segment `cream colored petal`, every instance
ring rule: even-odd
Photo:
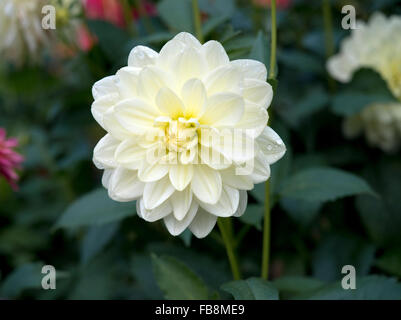
[[[92,90],[92,94],[94,99],[96,100],[103,96],[117,93],[117,89],[115,85],[115,76],[108,76],[98,81],[93,85]]]
[[[105,169],[102,176],[102,184],[104,188],[108,189],[111,178],[112,175],[115,170],[116,169]]]
[[[266,109],[270,106],[273,96],[273,92],[272,88],[270,84],[264,81],[253,79],[246,79],[244,82],[243,95],[245,99],[250,101],[254,103],[258,106]]]
[[[270,176],[271,171],[270,170],[270,166],[268,160],[264,155],[262,152],[259,152],[257,156],[255,157],[254,162],[254,168],[252,173],[251,176],[252,179],[255,184],[261,183],[266,181]]]
[[[195,37],[191,34],[187,32],[180,32],[172,39],[176,41],[178,40],[186,46],[184,47],[192,47],[198,50],[202,49],[201,48],[201,45],[197,38]]]
[[[211,214],[207,212],[201,208],[199,208],[197,213],[195,217],[189,226],[189,228],[194,235],[198,238],[200,239],[205,237],[211,232],[215,225],[217,221],[217,216]]]
[[[131,140],[126,140],[121,143],[120,144],[117,148],[115,154],[115,159],[121,164],[128,164],[126,165],[141,163],[142,161],[146,156],[147,149],[144,148],[137,143],[137,141],[130,139]]]
[[[116,201],[122,202],[126,202],[135,200],[142,196],[144,190],[145,184],[139,180],[137,175],[137,171],[129,170],[124,168],[118,167],[114,172],[111,178],[109,185],[108,191],[110,198]]]
[[[150,103],[154,103],[157,94],[161,88],[165,87],[169,87],[172,85],[173,81],[169,75],[163,70],[157,67],[153,66],[149,66],[144,68],[143,68],[139,75],[138,88],[138,95],[142,98],[147,99]]]
[[[185,217],[189,210],[192,202],[193,195],[190,187],[187,187],[185,190],[181,191],[175,191],[170,198],[170,202],[172,206],[173,210],[174,217],[178,220],[181,221]]]
[[[146,183],[144,190],[143,197],[144,204],[145,208],[149,210],[153,209],[157,207],[165,201],[170,198],[170,196],[174,193],[175,189],[171,184],[167,176],[158,181]]]
[[[239,217],[243,215],[246,209],[247,205],[248,196],[247,191],[243,190],[241,190],[239,191],[240,195],[239,204],[237,210],[234,215],[235,217]]]
[[[137,213],[140,217],[146,221],[150,222],[154,222],[158,220],[162,219],[167,216],[172,212],[172,208],[169,202],[170,201],[166,201],[157,207],[151,210],[148,210],[145,208],[143,199],[141,199],[137,201],[136,209],[137,207]]]
[[[191,184],[191,188],[196,197],[200,200],[206,203],[213,204],[217,203],[220,197],[222,190],[222,182],[221,177],[218,171],[212,169],[205,165],[198,165],[194,167],[194,175]]]
[[[209,70],[212,70],[218,67],[223,66],[229,63],[229,58],[225,50],[221,44],[217,41],[213,40],[210,40],[203,45],[203,50],[206,60],[208,64]]]
[[[151,49],[147,47],[143,46],[135,46],[131,51],[128,58],[128,66],[133,67],[142,67],[155,64],[155,62],[158,56],[158,53]]]
[[[164,222],[169,232],[174,236],[176,236],[182,233],[190,224],[193,220],[198,210],[199,206],[197,202],[193,200],[190,208],[184,219],[180,220],[182,221],[176,219],[173,214],[171,214],[164,218]]]
[[[279,160],[285,154],[286,148],[282,140],[274,130],[269,127],[266,127],[261,135],[257,138],[257,142],[260,149],[268,163],[272,164]]]
[[[121,100],[125,99],[136,98],[138,97],[137,91],[139,80],[139,74],[141,70],[140,68],[130,67],[123,67],[117,72],[116,77],[116,86],[119,92]]]
[[[232,161],[228,159],[217,150],[213,148],[202,145],[200,149],[200,163],[208,166],[213,169],[218,170],[220,170],[228,168],[232,163]]]
[[[92,103],[91,112],[95,120],[103,127],[104,127],[104,116],[119,100],[119,94],[115,93],[113,94],[109,94],[101,96]]]
[[[188,80],[194,78],[201,78],[206,70],[206,63],[203,57],[198,50],[192,47],[188,47],[183,50],[176,58],[176,62],[172,65],[173,71],[178,81],[177,83],[180,87]]]
[[[138,175],[140,180],[144,182],[155,182],[162,178],[166,176],[169,170],[169,165],[165,164],[160,164],[159,162],[151,163],[145,159],[145,160],[142,161],[142,164],[139,169]]]
[[[221,197],[217,203],[213,204],[206,203],[202,201],[198,202],[202,208],[208,212],[217,216],[224,217],[229,217],[233,215],[237,211],[239,203],[239,192],[237,189],[224,185],[222,189]]]
[[[103,126],[105,130],[115,138],[121,141],[133,138],[133,134],[122,126],[121,123],[117,120],[115,112],[115,106],[113,106],[104,114],[103,119]]]
[[[252,190],[254,186],[252,179],[249,176],[245,175],[240,175],[236,173],[236,167],[232,166],[228,168],[220,171],[221,176],[224,184],[240,190]]]
[[[115,151],[118,146],[120,142],[114,138],[109,134],[107,134],[98,142],[94,149],[93,160],[96,166],[100,169],[111,167],[115,167],[116,165],[115,159],[114,157]]]
[[[241,96],[233,93],[223,93],[219,94],[216,94],[208,98],[206,109],[199,121],[202,124],[211,125],[215,127],[235,126],[236,123],[240,120],[243,115],[244,111],[244,102]]]
[[[231,65],[236,67],[241,72],[245,79],[255,79],[263,81],[266,81],[267,77],[267,72],[266,68],[264,64],[258,61],[249,59],[238,59],[240,60],[235,60],[230,62]]]
[[[189,164],[187,165],[178,164],[174,165],[171,165],[169,171],[169,177],[172,184],[175,188],[176,190],[181,191],[185,189],[191,181],[193,176],[193,165]]]
[[[138,99],[131,99],[122,101],[115,106],[115,114],[116,118],[123,127],[129,131],[136,134],[141,134],[145,133],[150,130],[155,129],[154,125],[154,121],[159,115],[159,111],[148,103],[142,100]]]
[[[172,119],[178,119],[178,117],[182,117],[184,114],[184,106],[181,100],[171,89],[167,88],[161,88],[158,93],[156,97],[156,103],[159,110],[160,110],[161,114],[169,116]]]
[[[198,79],[191,79],[184,83],[181,93],[182,100],[185,106],[185,118],[198,118],[203,112],[206,106],[206,98],[207,100],[206,90],[202,82]]]
[[[267,124],[268,120],[268,114],[265,108],[259,106],[249,101],[246,101],[245,104],[244,114],[243,115],[236,125],[236,129],[244,129],[247,135],[253,138],[258,137],[263,131]]]
[[[238,92],[240,88],[240,84],[242,79],[242,75],[238,69],[228,64],[229,65],[224,65],[210,72],[204,77],[203,81],[205,84],[206,89],[209,96],[216,93],[225,92]]]

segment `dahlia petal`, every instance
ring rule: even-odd
[[[206,203],[213,204],[217,203],[219,199],[222,192],[222,181],[220,173],[204,165],[198,165],[194,167],[194,175],[191,184],[191,188],[196,197],[200,200]]]
[[[170,198],[170,202],[172,206],[173,210],[174,217],[178,220],[180,221],[185,217],[189,210],[192,202],[193,194],[190,187],[187,187],[185,190],[181,191],[175,191]]]
[[[144,201],[141,199],[137,201],[137,212],[140,217],[146,221],[151,222],[153,222],[162,219],[167,216],[172,212],[172,208],[169,202],[167,201],[166,201],[157,207],[151,210],[146,209],[144,205]]]
[[[234,126],[241,118],[244,112],[244,102],[241,96],[233,93],[219,93],[221,94],[216,94],[208,98],[206,109],[199,121],[203,124],[212,125],[213,127],[217,127]]]
[[[283,141],[275,131],[269,127],[266,127],[261,135],[257,138],[257,142],[260,149],[266,158],[269,164],[272,164],[279,160],[285,154],[286,148]]]
[[[223,66],[229,63],[229,58],[225,50],[221,44],[217,41],[213,40],[210,40],[203,45],[203,51],[205,55],[206,60],[208,64],[209,70],[212,70],[218,67]]]
[[[131,51],[128,58],[128,66],[133,67],[139,67],[141,68],[148,65],[152,65],[156,63],[155,62],[158,56],[157,52],[148,47],[139,45],[139,46],[134,47]]]
[[[206,237],[213,229],[217,221],[217,216],[214,215],[207,212],[201,208],[199,208],[197,213],[195,217],[189,226],[189,228],[194,235],[198,238],[200,239]]]
[[[199,206],[196,201],[192,201],[191,207],[190,208],[184,219],[180,220],[176,219],[172,213],[164,218],[164,222],[169,232],[174,236],[176,236],[182,233],[190,224],[193,220],[198,210]]]
[[[232,61],[231,60],[230,64],[235,67],[238,68],[243,75],[245,79],[255,79],[263,81],[266,81],[267,77],[267,72],[266,68],[264,64],[258,61],[249,59],[240,59]]]
[[[198,79],[189,79],[183,86],[181,92],[181,96],[185,106],[185,117],[189,118],[196,117],[202,114],[206,106],[206,98],[207,100],[206,90],[202,82]]]
[[[170,89],[165,87],[160,89],[156,97],[156,103],[161,113],[168,116],[172,119],[177,119],[184,114],[184,110],[185,108],[180,98]]]
[[[169,181],[168,177],[166,177],[154,182],[150,182],[146,183],[144,190],[143,197],[144,205],[146,209],[150,210],[155,208],[168,199],[174,193],[175,189]]]
[[[239,202],[239,191],[226,185],[224,185],[222,189],[221,195],[217,203],[213,204],[207,203],[200,201],[200,206],[205,210],[210,213],[220,217],[229,217],[235,214],[238,208]]]
[[[137,175],[137,171],[130,170],[123,168],[119,167],[113,172],[108,188],[109,196],[114,200],[122,202],[126,202],[135,200],[142,196],[145,184],[139,180]]]
[[[190,164],[188,165],[175,164],[177,165],[171,165],[169,171],[169,177],[172,184],[175,188],[176,190],[181,191],[185,189],[191,181],[193,176],[193,170],[194,172],[193,165]]]

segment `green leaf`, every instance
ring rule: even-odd
[[[292,51],[287,50],[283,50],[278,53],[278,58],[281,63],[286,66],[302,72],[315,73],[323,73],[325,69],[324,70],[324,65],[316,56],[299,51],[292,50]]]
[[[3,282],[0,288],[0,297],[15,298],[19,296],[24,290],[29,289],[41,289],[41,280],[44,275],[40,272],[44,264],[36,263],[28,263],[19,267],[12,272]]]
[[[86,234],[82,244],[81,251],[81,261],[84,265],[86,263],[103,249],[111,240],[118,230],[119,224],[116,222],[112,223],[97,226],[93,226],[89,228]]]
[[[167,25],[171,30],[177,32],[186,31],[194,34],[194,24],[192,18],[192,6],[190,0],[162,0],[157,6],[157,10],[161,18]]]
[[[342,267],[345,265],[351,265],[355,267],[356,271],[356,275],[360,277],[368,275],[368,274],[373,264],[376,248],[364,239],[348,234],[330,234],[323,239],[314,253],[312,261],[312,273],[315,278],[327,282],[339,280],[344,276],[341,272]]]
[[[394,278],[389,278],[382,276],[373,275],[361,278],[356,278],[356,289],[349,289],[347,290],[343,289],[340,282],[333,284],[329,284],[313,292],[300,295],[297,297],[301,299],[320,300],[393,300],[401,300],[401,284]]]
[[[239,219],[243,222],[247,224],[249,224],[253,226],[258,230],[262,230],[262,226],[261,223],[263,219],[264,212],[264,208],[263,205],[255,204],[248,204],[248,205],[245,212]]]
[[[325,283],[319,280],[312,278],[305,277],[299,276],[286,276],[275,279],[272,284],[279,290],[280,294],[283,292],[292,293],[297,293],[297,294],[310,291],[314,291],[324,286]]]
[[[288,178],[281,186],[280,196],[307,201],[315,201],[319,202],[332,201],[343,197],[361,194],[375,195],[374,191],[371,188],[366,181],[353,174],[337,169],[326,167],[319,167],[315,168],[309,168],[301,171]]]
[[[166,299],[175,300],[183,299],[188,300],[199,300],[208,299],[208,289],[203,281],[192,271],[181,262],[172,257],[166,256],[159,257],[153,254],[152,259],[153,269],[156,280],[159,286],[165,295]]]
[[[127,217],[135,214],[136,210],[133,202],[126,203],[122,203],[111,200],[108,195],[106,190],[102,189],[97,189],[81,197],[71,204],[64,212],[56,224],[55,228],[70,228],[91,225],[99,225],[121,220]]]
[[[331,109],[335,113],[342,116],[349,116],[359,112],[364,108],[373,103],[381,103],[394,102],[395,99],[383,78],[376,72],[370,69],[362,69],[356,72],[351,83],[347,86],[347,90],[340,92],[333,97]]]
[[[289,198],[282,198],[280,201],[280,205],[288,214],[293,220],[303,226],[306,226],[313,222],[320,210],[323,204],[321,202],[313,201],[307,201],[299,199]]]
[[[252,59],[257,60],[261,62],[267,66],[269,65],[270,54],[269,49],[270,45],[268,39],[264,34],[262,31],[259,31],[256,37],[252,46],[251,51],[249,55],[249,59]]]
[[[250,278],[246,280],[240,280],[234,281],[224,284],[221,288],[225,291],[233,295],[235,300],[278,300],[278,292],[276,288],[269,282],[262,279],[256,278]]]
[[[388,273],[392,274],[396,276],[401,277],[401,253],[400,248],[392,248],[392,249],[385,251],[383,255],[377,259],[375,265],[382,270]]]
[[[94,33],[98,39],[99,45],[111,62],[118,62],[124,57],[128,56],[128,52],[127,44],[129,43],[130,39],[129,35],[125,31],[111,23],[101,20],[89,20],[88,24],[90,31]]]
[[[386,161],[379,164],[375,164],[370,167],[366,173],[366,179],[373,185],[380,195],[380,198],[361,196],[357,197],[356,205],[363,223],[372,239],[378,244],[394,246],[397,243],[401,243],[401,204],[400,200],[401,190],[401,165],[398,159],[394,159],[394,161]]]
[[[318,111],[322,110],[327,105],[329,101],[329,97],[326,91],[321,87],[319,86],[309,89],[304,96],[300,97],[300,99],[296,99],[295,103],[291,104],[290,105],[287,111],[284,115],[286,120],[290,125],[294,127],[298,127],[301,123],[305,119]]]
[[[381,103],[394,102],[394,97],[382,94],[377,94],[373,93],[369,94],[361,92],[349,91],[351,92],[345,92],[339,93],[333,97],[332,104],[331,108],[334,113],[343,116],[349,116],[359,112],[366,107],[374,103]]]

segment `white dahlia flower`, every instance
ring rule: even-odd
[[[332,77],[342,82],[349,82],[352,78],[353,72],[360,68],[371,68],[380,74],[387,83],[390,89],[397,98],[401,99],[401,16],[393,16],[388,18],[381,13],[375,13],[367,24],[358,20],[356,29],[352,31],[351,35],[342,41],[339,53],[328,60],[327,66],[328,70]]]
[[[379,147],[386,152],[394,152],[400,147],[401,141],[401,103],[381,103],[379,104],[373,104],[365,108],[359,113],[345,119],[343,126],[344,134],[350,138],[354,138],[364,132],[367,140],[370,145]]]
[[[0,56],[19,65],[26,59],[31,62],[36,60],[40,52],[40,48],[47,42],[47,36],[45,31],[42,27],[42,16],[41,11],[46,2],[39,0],[0,0]]]
[[[171,235],[178,235],[188,227],[197,238],[205,237],[214,227],[217,217],[239,216],[244,213],[247,202],[247,191],[253,188],[255,183],[266,181],[270,175],[270,165],[282,157],[285,152],[284,142],[267,124],[268,118],[267,109],[271,102],[273,93],[271,87],[266,81],[267,74],[264,64],[254,60],[240,60],[230,61],[222,45],[214,40],[201,45],[190,33],[180,33],[165,45],[159,53],[143,46],[134,47],[128,58],[128,66],[121,69],[114,75],[98,81],[93,87],[94,102],[92,106],[92,114],[97,121],[108,133],[99,142],[94,150],[94,162],[98,168],[105,170],[102,181],[111,198],[117,201],[128,201],[137,200],[137,214],[146,221],[163,220]]]

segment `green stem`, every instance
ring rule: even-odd
[[[269,179],[265,185],[265,209],[264,216],[263,237],[262,254],[262,258],[261,277],[266,280],[268,279],[269,269],[270,245],[270,231],[271,227],[270,224],[271,220],[270,205],[270,190]],[[276,56],[277,44],[277,35],[276,4],[276,0],[271,0],[271,47],[270,60],[269,79],[274,81],[275,77]]]
[[[123,0],[122,3],[122,5],[124,17],[128,32],[133,36],[135,37],[138,34],[133,20],[133,16],[132,14],[131,7],[128,0]]]
[[[275,77],[276,58],[277,42],[277,32],[276,11],[276,0],[271,0],[271,44],[270,51],[271,49],[270,56],[270,64],[269,75],[269,79],[274,79]]]
[[[330,4],[330,0],[323,0],[322,10],[324,23],[325,46],[326,52],[326,59],[330,58],[334,53],[335,49],[334,42],[333,31],[332,16]],[[327,74],[328,80],[328,84],[331,91],[335,91],[335,83],[333,79],[328,75]]]
[[[270,190],[269,179],[265,186],[265,209],[264,216],[263,237],[262,258],[262,262],[261,277],[266,280],[268,279],[269,269],[270,244],[270,228],[271,228],[270,224],[271,220],[270,207]]]
[[[192,4],[194,21],[195,30],[196,36],[201,43],[203,43],[204,42],[201,24],[201,18],[199,9],[198,0],[192,0]]]
[[[218,224],[221,233],[226,249],[230,265],[234,280],[238,280],[241,279],[241,274],[236,256],[234,249],[234,243],[232,235],[232,231],[231,220],[228,218],[218,218],[217,224]]]

